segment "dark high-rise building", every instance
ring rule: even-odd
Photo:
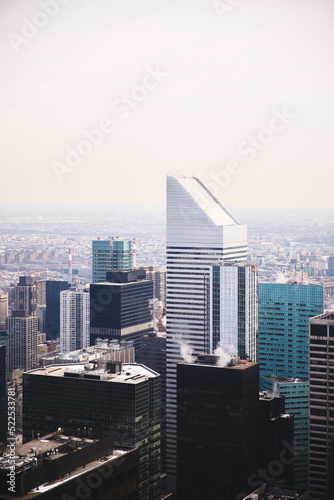
[[[8,407],[7,394],[7,331],[0,331],[0,442],[4,442],[5,440],[7,429],[7,423],[8,419],[6,418],[7,414]]]
[[[138,449],[122,449],[115,450],[112,436],[98,436],[90,431],[78,435],[77,430],[73,428],[74,433],[61,429],[50,434],[21,445],[16,445],[14,457],[11,451],[13,447],[11,441],[0,463],[0,500],[10,499],[31,498],[42,500],[88,499],[95,500],[110,498],[121,500],[137,500],[139,496],[139,456]],[[9,471],[13,471],[10,476]]]
[[[309,490],[310,500],[331,500],[334,496],[334,446],[334,327],[334,311],[311,318],[309,322],[310,328],[309,374],[310,394],[309,454]]]
[[[152,310],[153,288],[153,282],[145,279],[146,275],[145,271],[123,271],[107,273],[108,282],[103,283],[91,284],[90,289],[90,344],[95,345],[98,338],[106,339],[133,340],[136,352],[136,360],[140,362],[140,357],[141,339],[143,335],[153,332]]]
[[[141,348],[141,362],[161,375],[161,379],[161,469],[164,473],[166,469],[166,333],[151,333],[142,337]]]
[[[76,429],[83,435],[89,431],[113,436],[115,445],[139,448],[139,496],[140,500],[160,500],[160,376],[152,370],[140,364],[124,364],[117,362],[109,362],[105,369],[95,368],[86,364],[64,365],[53,365],[23,373],[23,435],[25,441],[50,432],[59,427]]]
[[[260,417],[259,440],[260,447],[259,458],[259,463],[260,467],[267,471],[268,477],[264,478],[267,482],[284,481],[290,486],[294,484],[294,419],[293,415],[285,413],[285,397],[283,396],[265,392],[261,392],[259,399],[259,413]]]
[[[256,469],[258,462],[259,430],[259,371],[258,364],[248,361],[243,361],[231,367],[216,366],[218,357],[210,355],[202,355],[197,357],[197,362],[189,363],[182,362],[178,364],[177,377],[177,494],[181,499],[208,500],[222,498],[226,500],[234,500],[239,493],[252,491],[247,483],[247,479]]]
[[[37,303],[41,306],[46,305],[45,314],[44,329],[48,340],[54,339],[60,336],[60,292],[69,288],[69,285],[67,281],[45,280],[36,282],[37,290]]]

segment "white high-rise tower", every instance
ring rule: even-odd
[[[82,285],[78,285],[78,287],[60,292],[60,349],[62,353],[64,353],[83,348],[89,347],[90,343],[90,299],[89,290]]]
[[[246,261],[247,257],[247,228],[236,220],[197,178],[171,177],[167,178],[167,285],[166,289],[167,319],[167,431],[166,462],[168,490],[176,491],[176,466],[177,462],[176,445],[177,424],[176,419],[177,410],[176,393],[177,386],[176,375],[176,366],[183,358],[181,351],[182,344],[186,344],[182,350],[193,350],[193,356],[209,351],[208,289],[210,264],[218,260]]]

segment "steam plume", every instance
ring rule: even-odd
[[[214,352],[214,355],[218,357],[217,362],[217,366],[224,367],[225,367],[229,364],[232,359],[232,354],[233,346],[226,346],[224,349],[219,343],[217,347]]]
[[[182,356],[184,361],[188,363],[192,363],[194,361],[194,357],[192,355],[193,350],[191,346],[188,344],[182,342],[182,344],[180,341],[180,350],[181,356]]]

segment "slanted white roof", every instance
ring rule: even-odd
[[[194,200],[203,211],[217,226],[228,225],[235,225],[239,223],[218,200],[205,186],[200,180],[194,177],[177,177],[176,179],[179,183]]]

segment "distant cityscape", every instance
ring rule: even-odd
[[[166,499],[231,500],[331,500],[334,444],[334,255],[334,217],[329,209],[227,209],[197,177],[167,177],[167,208],[111,207],[4,207],[0,224],[0,437],[3,455],[0,461],[0,499],[39,497],[44,500],[83,498],[74,479],[79,474],[89,497],[150,500]],[[116,471],[106,473],[100,463],[114,460]]]
[[[75,279],[90,284],[92,277],[92,239],[120,236],[124,238],[136,238],[137,265],[157,265],[164,268],[166,264],[166,218],[165,209],[160,207],[145,208],[117,207],[34,207],[6,206],[2,211],[0,221],[0,289],[4,291],[16,282],[20,274],[37,275],[44,279],[62,279],[67,277],[68,267],[68,248],[72,248],[72,263]],[[259,280],[263,282],[285,282],[293,272],[303,270],[313,282],[324,285],[326,308],[334,307],[334,220],[332,210],[315,208],[250,208],[234,208],[233,212],[241,222],[248,225],[248,252],[249,260],[258,266]]]

